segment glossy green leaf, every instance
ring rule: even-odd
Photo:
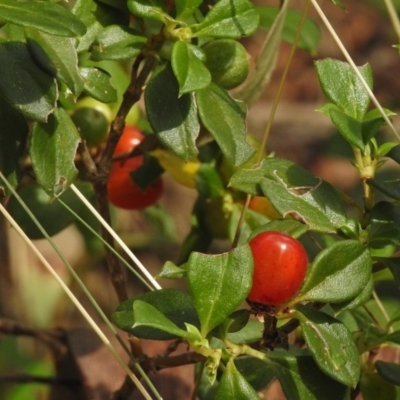
[[[238,38],[242,36],[248,36],[254,32],[258,26],[259,20],[259,13],[252,3],[247,0],[219,0],[207,14],[203,21],[200,24],[191,26],[195,36],[199,37],[230,38]]]
[[[86,33],[77,39],[77,43],[76,47],[78,54],[88,50],[95,39],[104,29],[104,27],[115,24],[123,24],[127,25],[129,22],[129,14],[126,9],[124,13],[113,7],[109,7],[94,0],[76,0],[71,11],[86,25],[87,29]]]
[[[278,14],[261,47],[257,60],[257,67],[255,71],[251,73],[246,82],[235,94],[235,97],[245,102],[249,107],[254,104],[257,100],[265,91],[266,86],[270,81],[273,71],[275,68],[276,64],[282,37],[282,32],[286,18],[289,4],[289,0],[282,1],[282,3]]]
[[[235,359],[235,365],[238,371],[255,390],[260,391],[267,387],[276,377],[275,371],[270,364],[258,359],[251,357],[241,357]]]
[[[96,61],[107,60],[126,60],[131,59],[139,55],[147,39],[134,30],[127,27],[116,25],[110,25],[105,28],[96,38],[90,48],[91,54],[91,59]]]
[[[207,87],[211,81],[211,74],[197,55],[198,48],[183,41],[176,41],[173,47],[171,62],[173,70],[179,84],[179,95],[180,95]]]
[[[278,212],[286,218],[292,217],[305,223],[311,229],[323,232],[334,232],[346,222],[346,213],[340,195],[330,184],[313,175],[302,167],[284,159],[274,158],[265,158],[259,167],[252,169],[243,169],[235,173],[229,182],[229,186],[250,194],[267,197]]]
[[[179,20],[184,20],[188,17],[192,15],[202,3],[202,0],[174,0],[174,3],[176,11],[176,19]]]
[[[68,188],[75,178],[78,172],[75,166],[74,161],[80,137],[75,125],[64,109],[58,108],[49,118],[47,123],[37,123],[33,124],[30,152],[33,167],[37,180],[46,191],[51,195],[57,196]]]
[[[336,314],[343,311],[348,310],[352,310],[364,304],[371,299],[372,294],[374,287],[373,277],[371,276],[370,280],[367,283],[356,297],[350,300],[338,303],[332,303],[331,305],[334,310]]]
[[[321,34],[319,27],[312,19],[307,18],[304,23],[302,31],[296,45],[302,49],[315,53],[318,47]],[[300,23],[302,17],[301,13],[295,10],[288,10],[282,32],[282,39],[290,43],[293,43],[296,35],[297,29]],[[273,25],[281,9],[277,7],[257,7],[260,14],[260,27],[269,30]]]
[[[110,79],[110,75],[105,71],[99,68],[91,67],[81,67],[79,71],[83,80],[84,86],[84,92],[90,96],[102,102],[106,103],[115,102],[117,99],[117,92]]]
[[[375,400],[379,399],[392,400],[396,400],[397,398],[396,390],[395,386],[385,380],[375,372],[364,372],[361,376],[360,383],[360,387],[363,400]]]
[[[271,363],[280,382],[287,399],[294,400],[350,400],[349,391],[347,387],[332,379],[324,373],[319,368],[312,357],[308,355],[295,355],[285,352],[281,352],[281,356],[276,349],[270,356]]]
[[[369,179],[367,182],[369,185],[387,195],[387,196],[396,200],[400,200],[400,179],[383,180],[373,179]]]
[[[167,8],[167,2],[164,0],[128,0],[127,3],[129,10],[135,15],[143,18],[159,20],[159,21],[174,20],[168,15]]]
[[[308,271],[305,281],[298,297],[299,301],[341,302],[352,299],[360,293],[371,278],[372,266],[371,258],[367,247],[355,240],[343,240],[335,243],[328,248],[321,251],[310,265]]]
[[[133,301],[133,312],[135,320],[131,330],[135,331],[135,329],[153,329],[165,332],[175,337],[180,337],[188,339],[191,335],[185,330],[181,329],[170,320],[164,316],[164,314],[159,311],[155,307],[148,303],[140,300]]]
[[[11,183],[12,187],[16,187],[23,174],[20,166],[19,159],[23,156],[25,149],[25,143],[28,133],[28,126],[24,117],[7,103],[0,98],[0,170],[10,183]],[[9,192],[5,184],[0,179],[0,193],[3,191],[8,194]]]
[[[299,304],[297,307],[300,324],[304,338],[316,362],[323,372],[332,378],[345,385],[352,387],[357,385],[360,375],[359,355],[351,334],[349,330],[339,321],[325,313]]]
[[[387,381],[393,384],[393,385],[400,386],[400,364],[394,363],[392,362],[376,361],[375,364],[376,369],[380,376]]]
[[[55,77],[65,83],[77,98],[83,90],[83,81],[78,69],[78,57],[72,39],[59,36],[50,35],[32,28],[26,28],[25,32],[27,37],[28,48],[36,62],[47,72]]]
[[[184,160],[188,160],[195,157],[198,151],[195,142],[200,130],[200,126],[197,115],[196,105],[192,94],[186,94],[179,97],[179,87],[171,68],[169,66],[165,66],[152,75],[146,87],[145,94],[145,100],[147,117],[154,131],[164,146],[168,148]]]
[[[232,358],[228,362],[220,380],[219,383],[217,392],[215,396],[215,400],[225,400],[229,399],[246,400],[259,400],[259,397],[257,393],[244,377],[237,369]]]
[[[199,253],[192,253],[187,264],[189,288],[193,296],[196,307],[201,323],[201,331],[204,336],[223,321],[243,302],[251,288],[253,261],[249,246],[246,244],[227,253],[216,255],[207,255]]]
[[[67,9],[56,3],[45,1],[37,1],[21,2],[13,0],[1,0],[0,5],[0,13],[1,19],[19,25],[26,27],[32,27],[50,34],[62,36],[71,37],[82,35],[86,32],[86,28],[84,24]]]
[[[41,186],[34,182],[20,187],[16,194],[22,199],[49,236],[53,236],[73,223],[75,219],[74,215],[67,210],[62,204],[47,194]],[[15,195],[11,196],[7,206],[8,211],[21,228],[30,239],[43,239],[45,235],[32,219],[20,203]],[[64,203],[76,212],[83,207],[83,204],[70,188],[59,197]]]
[[[236,165],[240,165],[247,161],[256,151],[246,141],[245,137],[246,133],[245,119],[246,115],[246,109],[243,103],[237,101],[230,97],[229,93],[215,84],[211,83],[207,88],[196,92],[196,99],[198,106],[200,118],[203,124],[214,137],[221,149],[223,153],[230,161]]]
[[[368,94],[361,81],[348,63],[331,59],[326,59],[315,62],[316,69],[321,86],[324,93],[327,98],[338,107],[347,115],[358,121],[362,121],[367,111],[370,100]],[[357,68],[371,89],[372,87],[372,71],[369,65],[367,65]]]
[[[0,44],[0,74],[1,78],[0,83],[0,94],[6,100],[15,108],[27,117],[37,121],[46,121],[49,115],[55,108],[57,97],[57,89],[54,78],[49,75],[42,70],[33,59],[26,44],[21,42],[4,42]]]
[[[199,320],[191,296],[181,290],[175,289],[162,289],[152,292],[146,293],[134,299],[128,300],[120,304],[112,315],[112,319],[116,326],[121,329],[129,332],[138,337],[147,339],[160,340],[169,340],[177,337],[176,333],[169,333],[156,326],[135,326],[136,321],[134,310],[134,302],[138,300],[149,304],[181,330],[186,330],[185,323],[199,327]],[[146,315],[141,314],[140,318],[146,318]],[[151,314],[147,317],[151,318]]]

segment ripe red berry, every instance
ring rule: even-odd
[[[254,262],[253,283],[248,298],[251,302],[258,303],[265,305],[278,305],[287,302],[297,293],[303,282],[307,271],[308,259],[306,251],[300,242],[288,235],[280,232],[272,231],[266,231],[254,237],[249,243],[253,256]]]
[[[117,207],[130,210],[138,210],[149,206],[155,203],[159,198],[163,192],[163,182],[160,177],[143,190],[131,178],[130,173],[142,166],[145,158],[141,155],[136,156],[114,161],[113,166],[110,172],[107,187],[109,201]],[[137,127],[126,126],[114,152],[114,156],[128,155],[143,141],[144,136]]]

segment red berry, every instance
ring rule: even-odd
[[[253,283],[248,298],[252,302],[267,305],[278,305],[287,302],[297,293],[303,282],[307,271],[308,259],[306,251],[300,242],[288,235],[280,232],[272,231],[266,231],[254,237],[249,243],[253,256],[254,262]]]
[[[130,173],[134,171],[143,165],[144,159],[142,155],[119,160],[113,162],[113,166],[110,172],[107,185],[108,197],[110,202],[117,207],[130,210],[138,210],[149,206],[155,203],[160,197],[163,192],[163,182],[160,177],[143,190],[132,179]],[[144,136],[138,128],[126,126],[113,154],[115,156],[129,155],[143,140]]]

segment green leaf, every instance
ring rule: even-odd
[[[371,298],[374,287],[373,276],[372,278],[372,274],[370,279],[359,294],[353,299],[339,303],[331,304],[332,308],[334,309],[336,314],[343,311],[348,310],[352,310],[364,304]]]
[[[315,53],[317,50],[321,34],[319,27],[312,19],[307,18],[304,23],[303,28],[297,43],[297,47]],[[301,13],[295,10],[288,10],[285,21],[282,33],[282,39],[290,43],[293,43],[296,35],[297,29],[300,23],[302,17]],[[281,9],[277,7],[267,7],[257,7],[260,14],[260,27],[266,29],[271,29]]]
[[[265,231],[276,231],[285,233],[295,238],[298,238],[308,231],[308,227],[304,224],[299,221],[293,220],[274,220],[269,222],[254,230],[253,231],[251,237],[248,239],[250,240],[259,234]]]
[[[196,307],[201,323],[201,331],[204,336],[223,321],[243,302],[251,288],[253,262],[250,247],[246,244],[227,253],[216,255],[208,255],[197,253],[192,253],[187,264],[188,272],[188,281],[190,290],[193,296]]]
[[[259,15],[257,10],[249,0],[219,0],[212,8],[201,23],[191,27],[196,37],[233,38],[239,38],[242,36],[249,36],[257,29],[259,21]]]
[[[396,285],[400,288],[400,258],[396,257],[392,257],[390,258],[382,259],[381,262],[383,262],[390,270],[394,278],[394,281]]]
[[[174,3],[176,11],[176,19],[179,20],[184,20],[192,15],[202,3],[202,0],[174,0]]]
[[[2,20],[14,23],[14,24],[26,27],[32,27],[50,34],[61,36],[72,37],[82,35],[86,32],[86,28],[84,24],[67,9],[58,4],[47,1],[39,1],[21,2],[13,0],[1,0],[0,5],[0,15]]]
[[[147,39],[134,30],[127,27],[116,25],[110,25],[105,28],[96,38],[90,48],[91,55],[91,59],[96,61],[107,60],[126,60],[131,59],[139,55]]]
[[[368,185],[369,185],[387,195],[387,196],[396,200],[400,200],[400,179],[382,180],[372,179],[368,179],[367,181]]]
[[[50,35],[32,28],[25,28],[26,33],[28,48],[36,62],[48,73],[65,83],[77,98],[83,90],[83,81],[79,73],[78,66],[78,59],[74,44],[71,38]]]
[[[21,186],[17,191],[17,195],[22,199],[49,236],[55,235],[73,223],[75,219],[74,215],[65,208],[62,204],[46,193],[42,187],[35,182]],[[7,205],[8,211],[28,237],[34,240],[39,239],[43,239],[45,235],[32,219],[14,195],[11,196]],[[76,212],[85,207],[81,201],[70,188],[59,197],[65,204]]]
[[[349,400],[349,390],[343,385],[327,376],[316,364],[312,357],[308,355],[295,355],[281,351],[281,355],[275,350],[270,356],[271,363],[280,382],[283,390],[287,398],[291,400]]]
[[[23,174],[19,162],[25,151],[25,145],[28,132],[28,126],[24,117],[7,103],[0,98],[0,170],[14,188],[16,187]],[[0,194],[2,189],[7,195],[9,192],[5,184],[0,179]]]
[[[380,361],[376,361],[375,366],[380,376],[387,381],[393,384],[393,385],[400,386],[400,365],[395,363],[389,362]]]
[[[64,109],[58,108],[49,118],[47,123],[38,122],[33,124],[30,152],[31,162],[38,181],[45,190],[51,195],[57,196],[68,188],[75,178],[78,172],[75,166],[74,161],[78,144],[80,141],[80,136],[74,124]]]
[[[170,66],[168,65],[154,73],[147,84],[144,97],[146,106],[147,117],[154,131],[164,146],[168,148],[184,160],[188,160],[195,157],[198,153],[195,141],[200,131],[200,126],[197,115],[196,104],[191,94],[186,94],[179,97],[179,87],[175,77]]]
[[[340,195],[331,185],[312,174],[303,168],[287,160],[276,158],[265,158],[259,167],[251,169],[243,169],[235,173],[230,180],[229,186],[250,194],[260,196],[265,196],[283,217],[288,218],[292,217],[305,223],[311,229],[322,232],[333,233],[346,222],[346,213]]]
[[[326,59],[315,62],[316,69],[321,86],[324,93],[327,98],[338,107],[347,115],[358,121],[362,121],[367,111],[370,100],[367,92],[360,80],[349,64],[341,61],[330,59]],[[357,68],[371,89],[372,87],[372,71],[368,63],[367,65]]]
[[[352,299],[360,293],[371,278],[372,264],[371,258],[368,250],[364,245],[357,241],[353,240],[343,240],[335,243],[327,249],[321,251],[310,265],[308,271],[305,281],[297,298],[300,301],[340,302]]]
[[[183,41],[176,41],[173,47],[171,62],[173,70],[179,84],[179,95],[180,95],[207,87],[211,81],[211,74],[199,58],[197,52],[198,48]]]
[[[117,101],[117,92],[110,80],[111,78],[108,72],[103,70],[99,68],[91,67],[81,67],[79,71],[83,80],[84,88],[84,92],[90,96],[102,102],[107,103],[113,102]]]
[[[27,117],[37,121],[46,121],[50,113],[54,110],[57,98],[57,88],[55,84],[54,78],[49,75],[39,68],[29,52],[27,45],[21,42],[4,42],[0,44],[0,74],[1,78],[0,83],[0,94],[6,100],[15,108]]]
[[[191,336],[188,332],[180,328],[167,318],[159,311],[153,306],[144,301],[138,300],[133,302],[133,313],[135,317],[135,321],[132,327],[132,330],[143,328],[148,329],[154,329],[162,331],[167,333],[175,337],[190,338]]]
[[[256,151],[246,141],[245,137],[246,133],[245,119],[246,115],[246,110],[243,103],[236,101],[230,96],[228,92],[212,83],[206,88],[196,92],[196,97],[200,118],[204,125],[214,137],[226,157],[236,165],[240,165],[247,161]]]
[[[352,387],[357,385],[360,375],[359,355],[349,330],[339,321],[325,313],[299,304],[296,308],[299,312],[298,316],[305,340],[316,362],[324,373],[332,378],[345,385]]]
[[[167,8],[167,2],[164,0],[128,0],[127,3],[129,10],[135,15],[143,18],[159,20],[159,21],[174,20],[168,15]]]
[[[389,152],[386,155],[392,159],[392,160],[396,161],[396,163],[400,164],[400,145],[396,144],[395,145],[395,146],[391,148]]]
[[[186,331],[186,323],[198,327],[199,321],[191,296],[181,290],[175,289],[163,289],[155,291],[146,293],[140,296],[135,299],[131,299],[121,303],[112,315],[112,319],[117,327],[134,335],[141,338],[153,340],[169,340],[180,336],[181,332],[177,335],[178,332],[171,332],[165,331],[162,327],[155,325],[158,323],[151,313],[146,316],[146,312],[142,313],[143,307],[140,306],[139,322],[136,326],[136,316],[134,306],[135,301],[145,302],[150,305],[174,325],[178,327],[178,329]],[[154,325],[141,324],[148,317]]]
[[[252,386],[254,390],[260,391],[267,387],[271,382],[275,379],[276,375],[274,370],[270,364],[256,358],[245,356],[246,357],[235,358],[235,365],[239,373],[244,376],[247,382]]]
[[[87,51],[95,39],[104,29],[104,27],[114,24],[123,24],[127,25],[129,22],[129,14],[126,9],[123,13],[117,9],[100,4],[94,0],[76,0],[71,11],[86,25],[87,29],[86,33],[77,40],[76,51],[80,53]]]
[[[218,388],[217,392],[215,396],[215,400],[224,400],[228,399],[243,400],[259,400],[259,397],[257,393],[240,372],[237,370],[232,357],[230,358],[219,382]]]
[[[156,278],[158,279],[163,278],[170,279],[181,278],[186,276],[186,269],[178,266],[176,265],[171,261],[166,261],[163,265],[161,270],[159,274],[157,274]]]
[[[360,383],[360,387],[363,400],[375,400],[380,399],[395,400],[397,399],[396,390],[395,386],[384,380],[380,375],[375,372],[364,372],[361,376]]]
[[[256,71],[251,74],[247,79],[246,84],[235,93],[236,98],[243,100],[249,107],[254,104],[257,100],[265,91],[266,86],[270,81],[272,73],[275,68],[276,64],[282,37],[282,32],[284,25],[289,4],[289,0],[285,0],[281,5],[280,10],[270,30],[261,47],[257,60],[257,66]]]

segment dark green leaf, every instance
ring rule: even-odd
[[[321,34],[319,27],[312,19],[308,18],[305,21],[302,31],[297,43],[297,46],[302,49],[315,53],[318,46]],[[293,43],[299,25],[302,17],[300,12],[293,10],[288,10],[282,33],[282,39],[290,43]],[[257,7],[260,14],[260,27],[270,30],[276,18],[280,12],[280,8],[274,7]]]
[[[23,116],[0,98],[0,170],[12,186],[12,187],[16,187],[22,176],[22,171],[18,160],[23,156],[25,149],[25,143],[28,132],[28,126]],[[5,185],[0,179],[0,190],[10,193]]]
[[[274,158],[266,158],[259,167],[252,169],[243,169],[235,173],[230,180],[229,185],[244,192],[254,195],[267,197],[277,211],[284,217],[293,217],[305,223],[311,229],[323,232],[335,232],[346,220],[346,213],[340,195],[330,184],[313,175],[302,167],[284,159]]]
[[[381,260],[390,270],[394,278],[394,281],[396,285],[400,288],[400,258],[396,257],[397,258],[392,257],[394,258],[388,258]]]
[[[398,330],[391,333],[385,338],[385,342],[387,342],[394,343],[399,345],[400,343],[400,331]],[[400,313],[393,317],[393,315],[389,323],[391,325],[400,320]]]
[[[117,92],[110,80],[110,75],[105,71],[99,68],[91,67],[87,68],[80,68],[79,71],[83,80],[84,86],[84,92],[94,98],[102,102],[106,103],[115,102],[117,99]]]
[[[75,166],[74,161],[78,144],[80,140],[80,136],[74,124],[64,109],[58,108],[49,118],[47,123],[36,123],[33,125],[30,152],[33,167],[38,181],[45,190],[51,195],[57,196],[68,188],[75,178],[78,172]]]
[[[253,262],[250,247],[246,244],[227,253],[216,255],[208,255],[197,253],[192,253],[187,264],[188,270],[188,282],[196,307],[201,323],[201,331],[204,336],[223,321],[243,302],[251,288]]]
[[[115,8],[104,5],[94,0],[76,0],[72,8],[72,12],[87,26],[87,33],[79,37],[76,48],[78,53],[87,51],[95,39],[104,29],[104,27],[114,24],[123,24],[127,25],[129,22],[129,13],[126,8],[126,3],[125,6],[125,11],[122,12]],[[114,5],[116,4],[113,0]]]
[[[356,386],[360,376],[359,356],[350,331],[339,321],[325,313],[299,304],[296,309],[300,312],[298,315],[304,338],[316,362],[324,373],[332,378],[348,386],[352,387]]]
[[[49,75],[39,68],[29,52],[27,45],[21,42],[4,42],[0,44],[0,74],[1,78],[0,83],[0,94],[5,99],[14,107],[29,118],[38,121],[46,121],[49,115],[55,108],[57,97],[57,89],[54,78]]]
[[[282,352],[281,356],[275,355],[278,351],[274,351],[270,357],[276,374],[280,382],[287,399],[294,400],[350,400],[349,391],[347,387],[332,379],[325,374],[321,370],[316,364],[312,357],[305,355],[296,356],[289,353],[287,354]]]
[[[397,145],[391,149],[386,155],[395,161],[399,164],[400,164],[400,145]]]
[[[153,74],[146,87],[145,96],[146,111],[148,119],[153,129],[157,136],[164,145],[184,160],[189,160],[197,155],[197,150],[195,141],[200,131],[200,126],[197,115],[196,105],[192,94],[186,94],[179,97],[179,87],[171,68],[169,66],[165,66]]]
[[[133,171],[129,173],[131,177],[138,186],[140,188],[143,190],[147,189],[150,185],[156,182],[160,176],[164,171],[156,158],[146,154],[143,159],[144,159],[143,164]]]
[[[182,330],[186,330],[185,322],[198,327],[199,323],[198,317],[191,296],[181,290],[175,289],[163,289],[143,294],[135,299],[131,299],[121,303],[112,315],[112,319],[116,326],[121,329],[127,331],[140,338],[158,340],[168,340],[178,337],[173,332],[172,334],[159,329],[157,326],[135,326],[136,321],[133,307],[136,300],[147,303],[152,306],[167,319]],[[141,315],[140,318],[146,318],[146,315]]]
[[[230,333],[234,333],[241,330],[248,324],[250,316],[250,314],[249,310],[244,309],[240,309],[233,312],[229,317],[230,322],[229,325],[228,332]]]
[[[196,99],[198,104],[199,114],[202,122],[214,137],[226,157],[236,165],[244,164],[256,151],[245,141],[246,129],[245,123],[246,111],[244,104],[233,99],[228,92],[212,83],[207,88],[196,92]]]
[[[139,55],[147,39],[134,30],[129,28],[117,25],[108,26],[98,35],[90,48],[91,54],[91,59],[96,61],[107,60],[124,60],[131,59]]]
[[[378,372],[382,378],[396,386],[400,386],[400,365],[395,363],[389,362],[380,361],[376,361],[375,366]]]
[[[235,360],[235,364],[240,374],[244,376],[247,381],[255,390],[260,391],[267,387],[276,377],[274,369],[268,364],[261,360],[255,358],[249,357],[241,357],[236,359]]]
[[[194,36],[201,37],[208,37],[237,38],[244,36],[248,36],[256,30],[259,20],[259,15],[257,9],[247,0],[219,0],[208,13],[205,18],[200,24],[192,26],[194,32]]]
[[[320,252],[309,267],[308,273],[304,283],[298,296],[299,301],[341,302],[352,299],[360,293],[371,278],[372,264],[371,258],[368,250],[364,245],[357,241],[353,240],[338,241],[328,248]]]
[[[387,195],[387,196],[396,200],[400,200],[400,179],[385,180],[369,179],[367,182],[369,185]]]
[[[176,337],[189,338],[190,334],[185,330],[181,329],[170,320],[164,316],[164,314],[159,311],[155,307],[148,303],[144,301],[138,300],[133,301],[133,313],[135,321],[131,329],[134,331],[138,329],[152,329],[161,331]]]
[[[32,28],[26,28],[27,41],[29,50],[37,63],[49,74],[55,76],[65,84],[77,98],[83,89],[83,81],[78,70],[78,57],[72,39],[59,36],[50,35]]]
[[[74,215],[67,210],[62,204],[47,194],[41,186],[36,183],[30,183],[19,188],[17,194],[25,203],[34,216],[42,226],[49,236],[53,236],[73,223],[75,219]],[[19,202],[15,196],[11,196],[7,206],[9,212],[21,228],[30,239],[41,239],[45,237],[42,231],[31,218],[27,212]],[[69,189],[60,196],[60,199],[76,212],[84,207],[82,203],[72,190]]]
[[[362,121],[366,113],[370,101],[368,93],[360,80],[349,64],[341,61],[329,59],[320,60],[315,63],[318,76],[322,89],[326,97],[347,115],[358,121]],[[368,65],[357,68],[371,89],[372,87],[372,72],[370,66]]]
[[[295,238],[298,238],[308,231],[307,225],[295,220],[275,220],[267,223],[258,228],[253,231],[250,239],[265,231],[274,231],[283,232]]]
[[[225,369],[219,382],[218,389],[214,400],[225,400],[229,399],[242,400],[259,400],[259,397],[257,393],[241,373],[237,370],[233,360],[232,357],[228,362]]]
[[[199,51],[197,47],[189,44],[183,41],[176,41],[172,51],[172,57],[171,61],[173,70],[179,84],[179,95],[180,95],[207,87],[211,81],[211,74],[195,52]]]
[[[13,0],[1,0],[0,5],[0,13],[1,19],[19,25],[26,27],[32,27],[50,34],[71,37],[82,35],[86,32],[86,26],[67,9],[58,4],[46,1],[37,1],[21,2]]]

